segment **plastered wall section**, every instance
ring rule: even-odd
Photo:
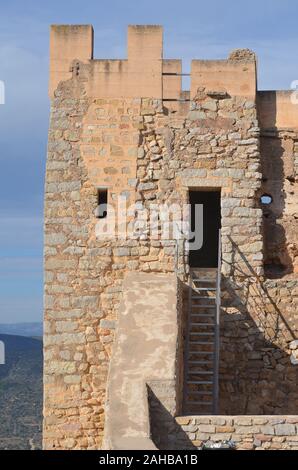
[[[191,67],[191,97],[195,96],[198,87],[204,86],[208,90],[226,92],[231,96],[244,96],[253,100],[256,98],[256,65],[254,57],[249,59],[237,60],[193,60]]]
[[[257,96],[258,111],[260,123],[260,127],[266,129],[281,129],[279,128],[297,130],[298,126],[298,114],[297,93],[289,90],[290,91],[258,91]]]
[[[178,341],[180,325],[180,313],[178,309],[178,282],[175,274],[135,273],[128,273],[125,277],[123,284],[123,295],[119,308],[119,316],[108,379],[107,392],[104,447],[110,449],[120,449],[155,448],[151,440],[148,396],[147,385],[164,389],[161,400],[166,396],[166,405],[175,415],[179,409],[177,401],[178,397],[176,390],[179,377],[178,371],[181,367],[179,360]]]

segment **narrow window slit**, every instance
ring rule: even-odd
[[[97,196],[97,204],[98,204],[94,212],[95,217],[102,219],[107,217],[107,207],[108,197],[108,193],[107,189],[98,189]]]

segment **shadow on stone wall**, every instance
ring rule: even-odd
[[[149,405],[151,438],[156,446],[159,450],[170,450],[179,448],[184,449],[196,449],[196,447],[193,443],[188,435],[175,420],[175,419],[157,397],[149,386],[147,384],[147,389]],[[188,433],[192,429],[187,429]]]
[[[297,332],[282,312],[263,280],[259,278],[235,243],[231,239],[234,253],[241,257],[247,269],[243,272],[237,267],[237,262],[232,260],[232,275],[228,278],[223,278],[222,285],[221,338],[220,371],[220,394],[219,401],[221,414],[293,414],[297,412],[298,401],[297,396],[298,368],[290,363],[289,342],[297,338]],[[283,298],[283,305],[291,302],[290,291],[289,298]]]
[[[271,279],[276,278],[280,278],[285,275],[293,272],[293,264],[287,244],[287,240],[285,226],[286,222],[285,217],[285,200],[287,195],[284,189],[284,182],[287,177],[290,181],[291,176],[285,173],[285,164],[286,154],[285,149],[282,145],[282,140],[276,125],[276,97],[272,104],[271,110],[272,120],[270,129],[263,129],[261,133],[260,144],[260,150],[262,178],[262,186],[260,194],[267,194],[273,197],[272,203],[266,205],[261,203],[260,206],[263,211],[264,254],[264,265],[266,276]]]

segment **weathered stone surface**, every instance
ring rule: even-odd
[[[75,362],[69,362],[63,361],[65,362],[59,361],[61,362],[55,361],[51,361],[51,362],[48,366],[47,370],[49,374],[56,374],[54,375],[61,374],[71,374],[76,371],[76,366]]]
[[[298,439],[295,433],[295,424],[291,424],[292,417],[287,417],[283,419],[286,423],[281,424],[279,423],[273,424],[273,419],[269,416],[260,417],[256,416],[243,417],[227,416],[224,419],[231,424],[228,426],[215,426],[220,418],[216,416],[201,417],[199,416],[195,418],[199,430],[193,438],[193,428],[191,424],[182,426],[184,432],[189,440],[191,440],[193,445],[201,447],[206,444],[211,445],[217,442],[232,441],[237,450],[244,450],[263,449],[280,450],[285,449],[298,450]],[[178,428],[170,427],[169,429],[170,435],[171,449],[180,449],[178,437],[180,432]],[[270,426],[261,426],[260,431],[258,424],[270,421]],[[186,418],[176,418],[176,422],[180,424],[184,423]],[[233,421],[242,423],[242,426],[232,426]],[[202,428],[207,432],[199,432]],[[210,424],[206,425],[206,419]]]
[[[297,435],[296,434],[296,429],[295,425],[291,424],[277,424],[275,428],[275,431],[276,435],[281,436]]]
[[[104,75],[108,81],[111,72],[99,73],[94,67],[123,67],[122,78],[128,62],[104,63],[91,61],[90,56],[70,72],[68,58],[66,74],[53,95],[49,136],[45,202],[45,411],[44,440],[46,448],[101,448],[104,429],[108,370],[119,319],[119,306],[123,293],[123,279],[127,272],[165,274],[176,273],[183,285],[187,286],[189,267],[184,246],[174,240],[155,240],[145,226],[138,240],[121,240],[102,235],[102,223],[93,215],[98,202],[98,188],[108,188],[108,202],[116,209],[119,194],[131,204],[137,201],[148,210],[152,202],[159,204],[187,202],[189,189],[220,190],[222,213],[222,289],[220,371],[220,416],[177,417],[176,424],[186,426],[177,441],[183,448],[186,432],[198,447],[207,439],[234,439],[238,448],[270,448],[297,447],[294,422],[285,417],[274,420],[256,415],[295,414],[297,409],[296,382],[297,361],[295,341],[297,330],[298,282],[295,273],[298,269],[296,221],[297,211],[298,137],[295,130],[264,128],[264,116],[255,97],[234,94],[224,85],[212,88],[207,84],[192,92],[191,102],[171,104],[161,101],[162,89],[154,90],[159,99],[133,97],[134,87],[130,85],[129,95],[125,97],[126,86],[120,87],[122,97],[105,95],[110,86],[101,86],[96,82]],[[168,444],[175,445],[174,425],[170,418],[175,406],[175,390],[173,385],[160,388],[169,420]],[[234,67],[247,68],[254,57],[246,51],[236,51],[229,59]],[[272,194],[273,202],[265,208],[259,200],[262,193]],[[160,55],[153,76],[162,84]],[[152,348],[156,334],[149,314],[147,334],[152,334]],[[76,423],[82,423],[80,431],[73,436],[70,429]],[[142,301],[142,293],[137,293],[132,302]],[[145,90],[150,96],[151,76]],[[208,74],[220,80],[223,74]],[[187,310],[187,300],[178,299]],[[113,81],[119,75],[113,68]],[[241,82],[242,72],[234,81]],[[154,60],[147,67],[152,70]]]
[[[101,328],[110,329],[115,329],[115,320],[110,320],[102,319],[100,322],[100,326]]]

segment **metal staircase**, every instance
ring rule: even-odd
[[[219,247],[218,260],[218,268],[193,268],[190,273],[189,295],[188,302],[188,315],[185,342],[184,385],[184,413],[188,415],[205,414],[218,414],[218,381],[219,359],[219,324],[220,302],[220,277],[221,255]]]

